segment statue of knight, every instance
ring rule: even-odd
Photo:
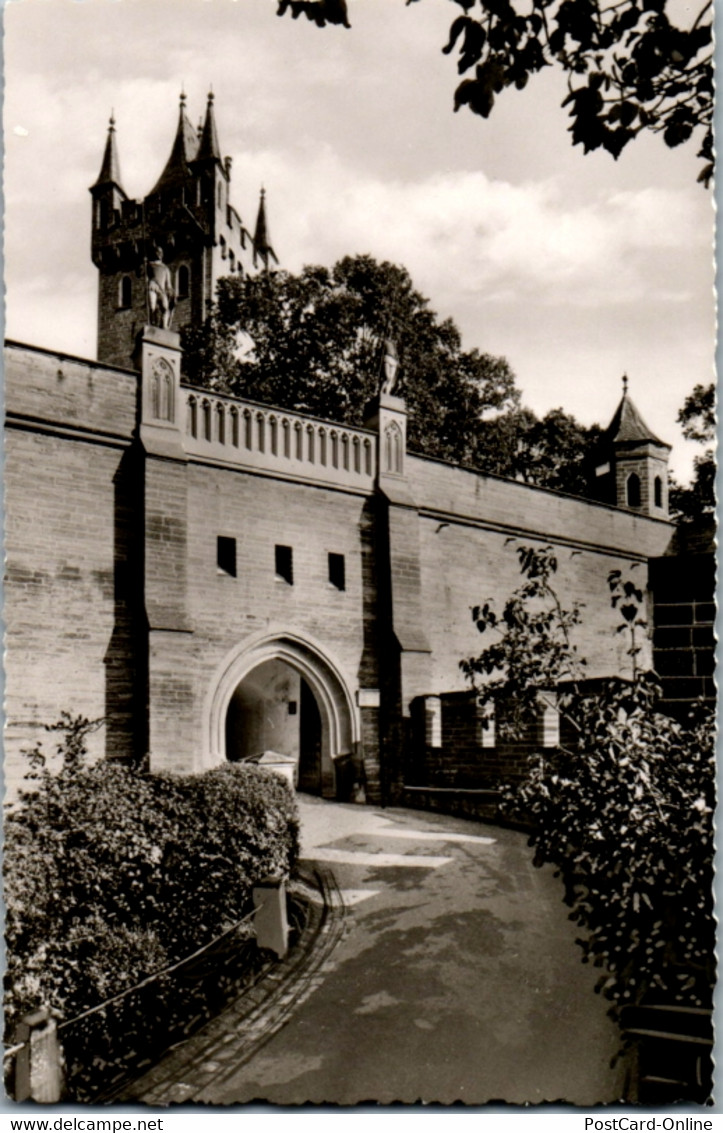
[[[175,290],[170,269],[163,261],[163,250],[159,247],[155,248],[155,259],[150,261],[147,266],[147,280],[150,321],[152,325],[166,329],[170,329],[175,303]]]

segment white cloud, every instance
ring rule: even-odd
[[[269,191],[269,207],[278,253],[286,265],[297,268],[304,262],[328,262],[348,252],[366,252],[403,263],[435,302],[445,302],[454,295],[484,296],[485,301],[525,302],[532,298],[544,305],[564,303],[590,307],[625,302],[672,302],[687,300],[697,281],[684,271],[689,250],[705,243],[706,234],[692,190],[650,189],[602,194],[586,205],[568,204],[557,181],[525,182],[515,185],[493,180],[480,172],[457,172],[411,180],[383,180],[347,169],[329,148],[309,152],[301,146],[295,151],[264,151],[244,157],[244,181],[262,180]]]
[[[100,167],[108,115],[114,107],[124,187],[132,197],[148,193],[170,152],[182,82],[193,122],[203,112],[208,84],[214,82],[221,149],[233,157],[233,201],[252,228],[261,184],[266,186],[271,235],[282,264],[295,271],[307,262],[330,264],[345,254],[365,253],[403,263],[437,312],[455,317],[467,343],[508,356],[537,411],[562,403],[584,419],[604,418],[615,405],[623,369],[637,382],[644,416],[651,399],[662,415],[651,427],[673,440],[675,411],[695,381],[705,381],[713,339],[710,199],[696,184],[695,146],[668,150],[659,138],[640,136],[615,163],[608,155],[571,148],[553,67],[525,92],[505,92],[489,121],[450,108],[457,77],[453,61],[439,52],[454,13],[447,0],[404,5],[403,0],[361,0],[353,5],[353,30],[316,28],[305,20],[276,19],[272,0],[183,0],[23,0],[5,7],[5,265],[10,335],[81,354],[91,353],[95,338],[95,271],[89,259],[90,186]]]

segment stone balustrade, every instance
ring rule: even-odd
[[[351,428],[305,416],[183,386],[181,390],[182,406],[181,427],[184,433],[184,450],[191,456],[262,471],[281,473],[290,476],[369,492],[373,491],[377,459],[375,434],[366,430]]]

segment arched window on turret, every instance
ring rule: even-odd
[[[132,281],[130,276],[124,274],[119,281],[118,298],[118,306],[123,309],[129,309],[132,305]]]
[[[217,191],[217,199],[218,207],[222,209],[222,182],[219,181]]]
[[[221,251],[221,258],[226,259],[227,254],[227,250],[225,238],[221,235],[219,238],[219,243]]]
[[[656,476],[654,480],[654,503],[656,508],[663,508],[663,496],[662,481],[660,477]]]
[[[632,508],[639,508],[641,505],[641,484],[640,479],[636,473],[631,473],[627,480],[626,489],[626,493],[627,505]]]
[[[186,299],[189,295],[189,267],[185,264],[181,264],[178,269],[177,280],[177,299]]]

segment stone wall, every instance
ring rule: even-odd
[[[439,461],[407,456],[401,469],[382,469],[376,486],[373,467],[380,455],[373,431],[345,429],[217,396],[194,401],[194,391],[176,386],[168,418],[153,410],[150,369],[142,407],[138,374],[11,344],[7,354],[7,664],[8,764],[17,778],[19,755],[63,709],[107,720],[93,740],[94,754],[150,755],[152,766],[178,772],[197,770],[223,757],[222,727],[211,737],[209,716],[224,673],[243,672],[238,661],[267,641],[292,642],[292,657],[313,687],[315,672],[337,731],[338,755],[350,755],[364,768],[369,799],[396,798],[410,768],[450,779],[503,774],[523,752],[486,749],[483,768],[463,710],[467,693],[459,662],[485,645],[471,620],[470,607],[491,598],[500,606],[521,580],[515,548],[528,542],[555,543],[559,554],[558,589],[563,604],[584,603],[578,644],[592,675],[626,671],[625,645],[609,605],[607,572],[618,568],[646,586],[648,557],[663,556],[670,541],[670,524],[465,470]],[[443,695],[447,743],[442,761],[415,742],[412,705],[430,694]],[[160,332],[148,339],[149,359],[167,350],[178,382],[177,351]],[[344,556],[343,589],[329,578],[329,555]],[[292,580],[279,568],[276,547],[291,548]]]
[[[89,737],[92,755],[128,756],[145,747],[143,677],[145,633],[142,605],[142,534],[136,521],[141,489],[139,455],[130,444],[137,413],[137,377],[44,352],[11,346],[6,353],[5,389],[8,432],[5,445],[6,632],[5,743],[6,788],[11,795],[26,769],[21,750],[42,739],[46,752],[53,752],[55,737],[46,735],[42,725],[55,722],[63,710],[95,719],[106,717],[106,726]]]
[[[610,570],[619,569],[645,589],[647,582],[647,554],[661,554],[671,540],[671,524],[492,477],[484,477],[434,461],[414,459],[412,486],[420,511],[422,589],[425,626],[432,652],[430,687],[416,689],[417,696],[434,691],[463,691],[467,686],[459,665],[460,659],[478,654],[487,645],[473,623],[471,607],[492,600],[500,612],[508,595],[522,583],[516,551],[520,546],[553,544],[559,549],[555,586],[563,606],[570,608],[575,601],[582,603],[582,619],[574,637],[580,656],[587,658],[589,676],[626,672],[626,644],[615,631],[619,620],[610,606],[607,579]],[[650,641],[645,643],[645,657],[651,661]]]
[[[406,762],[405,785],[478,790],[494,789],[524,776],[530,756],[546,745],[542,713],[515,739],[503,738],[498,723],[478,701],[478,697],[470,691],[442,694],[438,698],[440,716],[436,735],[431,736],[429,725],[429,698],[419,698],[413,706],[412,715],[415,742]],[[554,737],[548,737],[550,745]]]

